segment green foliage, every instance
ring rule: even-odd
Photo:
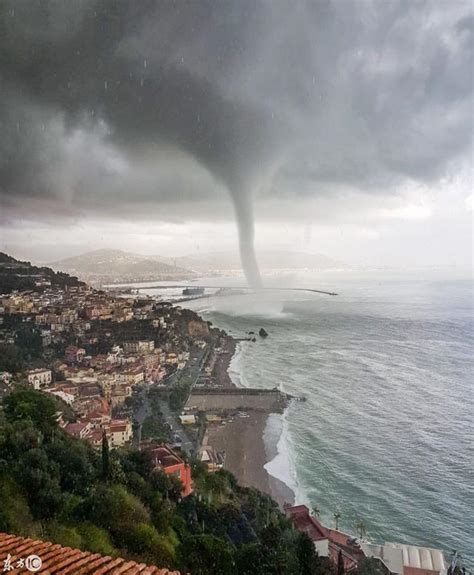
[[[92,523],[85,522],[80,524],[76,528],[82,539],[81,548],[97,553],[105,555],[116,555],[117,551],[112,544],[110,536],[108,532]]]
[[[0,346],[0,371],[6,371],[12,373],[21,372],[24,368],[24,360],[19,348],[17,346],[10,344],[5,344],[1,343]]]
[[[227,575],[234,572],[233,548],[226,541],[210,535],[200,535],[188,537],[182,542],[179,550],[181,563],[187,569],[195,575],[207,575],[211,574],[220,575]]]
[[[36,534],[37,528],[29,508],[28,501],[20,487],[10,478],[0,476],[0,532],[12,532],[21,535]]]
[[[191,382],[177,382],[172,388],[170,392],[169,399],[169,404],[171,409],[175,411],[182,411],[189,395],[191,387]]]
[[[358,566],[356,570],[356,575],[383,575],[384,572],[380,564],[380,562],[373,558],[365,558],[358,562]]]
[[[143,440],[148,439],[153,439],[160,443],[166,442],[170,440],[170,429],[157,415],[153,414],[145,418],[142,424],[141,436]]]
[[[106,529],[111,533],[119,538],[122,531],[129,523],[145,523],[149,521],[149,514],[145,506],[138,498],[127,491],[125,487],[118,485],[109,486],[100,485],[95,490],[85,501],[85,507],[88,517],[97,525]]]
[[[297,554],[299,561],[301,573],[306,573],[309,575],[315,575],[320,572],[320,567],[313,542],[305,533],[299,533],[297,541],[297,547],[298,551]]]
[[[225,470],[210,475],[198,462],[192,463],[195,492],[184,500],[181,495],[182,485],[177,478],[155,470],[149,454],[130,449],[95,451],[87,443],[69,436],[55,424],[55,403],[47,396],[31,390],[17,390],[4,399],[5,420],[0,425],[0,530],[28,536],[47,538],[55,542],[104,554],[125,556],[138,561],[198,574],[285,573],[290,575],[323,574],[329,573],[328,567],[315,556],[311,541],[295,531],[270,497],[255,490],[238,486],[233,476]]]
[[[51,522],[46,525],[45,534],[45,538],[61,545],[74,548],[82,548],[83,540],[79,532],[75,527],[63,525],[56,522]]]
[[[5,417],[7,421],[12,422],[18,421],[25,422],[31,422],[39,431],[48,436],[56,427],[56,408],[54,400],[47,395],[38,391],[25,389],[17,391],[7,396],[3,401]]]
[[[103,431],[101,449],[102,473],[102,477],[104,481],[108,481],[110,477],[110,466],[109,447],[107,437],[105,431]]]
[[[15,343],[18,348],[21,349],[25,359],[32,360],[40,357],[43,351],[41,333],[40,329],[33,324],[29,323],[25,324],[21,324],[17,329],[15,335]]]
[[[167,498],[175,502],[181,499],[182,485],[179,479],[172,475],[168,475],[161,471],[155,470],[150,476],[150,483],[153,489],[158,491]]]

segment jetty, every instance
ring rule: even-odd
[[[225,295],[229,295],[234,291],[238,291],[241,293],[253,293],[263,291],[281,291],[296,292],[294,291],[315,293],[332,296],[337,296],[338,294],[334,292],[310,288],[294,287],[296,288],[286,287],[269,287],[253,288],[246,286],[236,286],[236,287],[212,285],[204,285],[194,286],[186,284],[165,285],[161,284],[159,285],[136,286],[132,285],[123,286],[123,289],[131,289],[133,293],[138,293],[141,291],[153,289],[177,289],[190,290],[199,288],[203,290],[208,289],[227,290]],[[201,295],[197,295],[194,299],[205,297],[201,292]],[[212,295],[223,295],[218,293]]]
[[[235,388],[209,389],[198,389],[194,388],[189,396],[185,406],[185,410],[194,411],[212,411],[253,410],[277,413],[281,413],[293,398],[293,396],[283,393],[277,389]]]

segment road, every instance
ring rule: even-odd
[[[160,410],[164,421],[170,426],[173,439],[177,436],[181,442],[181,448],[187,455],[192,456],[196,451],[196,447],[190,439],[181,423],[179,419],[179,415],[170,409],[167,398],[158,400]],[[191,390],[199,378],[202,368],[210,351],[210,349],[196,351],[191,356],[189,362],[185,369],[182,373],[176,373],[170,376],[165,380],[170,386],[174,385],[178,379],[188,378],[192,381]],[[149,388],[143,388],[139,390],[138,395],[141,399],[140,403],[134,411],[134,419],[139,423],[140,427],[145,419],[150,415],[152,411],[148,397],[147,392]],[[138,447],[139,442],[140,432],[134,436],[134,447]]]

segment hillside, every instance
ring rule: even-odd
[[[343,268],[344,264],[321,254],[311,254],[303,252],[283,251],[275,250],[257,251],[257,259],[262,270],[297,270],[308,269],[313,270]],[[202,254],[185,256],[176,258],[176,264],[185,267],[198,273],[214,272],[241,269],[239,254],[231,252],[214,252]]]
[[[76,278],[61,272],[55,272],[52,268],[34,266],[30,262],[18,260],[4,253],[0,252],[0,294],[8,294],[15,290],[23,291],[35,289],[36,290],[46,287],[53,286],[61,287],[68,286],[76,286],[83,283]]]
[[[83,280],[90,283],[123,283],[130,282],[180,280],[190,279],[194,274],[183,267],[175,266],[171,260],[165,261],[166,259],[159,256],[146,256],[113,249],[101,249],[61,260],[50,264],[53,269],[76,275]]]
[[[253,574],[328,575],[330,571],[325,562],[317,557],[312,541],[304,534],[295,531],[270,497],[255,490],[238,486],[232,475],[225,471],[209,474],[202,463],[192,462],[194,493],[183,499],[180,480],[154,468],[150,453],[122,448],[110,452],[105,439],[99,453],[85,442],[67,435],[57,424],[56,406],[48,395],[27,389],[19,389],[4,398],[0,415],[0,502],[0,531],[28,537],[41,538],[63,545],[113,557],[122,557],[136,561],[155,564],[195,575],[248,575]]]

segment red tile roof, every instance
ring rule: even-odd
[[[298,506],[288,507],[286,510],[287,515],[291,518],[296,528],[300,531],[304,532],[314,541],[328,538],[328,531],[315,517],[311,516],[308,508],[304,505],[300,505]]]
[[[161,446],[151,451],[152,460],[155,465],[160,465],[165,468],[171,466],[177,465],[184,462],[172,449],[167,446]]]
[[[26,565],[18,566],[18,562],[21,558],[24,562],[30,555],[36,555],[42,560],[42,567],[37,572],[42,575],[116,575],[120,574],[127,575],[180,575],[178,571],[170,571],[153,566],[126,560],[122,558],[115,558],[62,546],[48,542],[20,537],[5,533],[0,533],[0,572],[5,569],[5,562],[8,558],[13,570],[6,571],[12,575],[21,574],[31,574],[33,570],[28,570]]]

